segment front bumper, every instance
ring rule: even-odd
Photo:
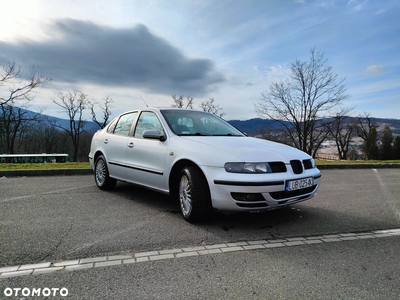
[[[89,163],[92,170],[94,170],[94,164],[93,155],[90,153],[88,156]]]
[[[290,172],[282,173],[260,174],[238,174],[226,173],[224,170],[215,168],[206,168],[205,172],[208,179],[211,194],[212,204],[215,209],[223,211],[246,211],[269,210],[294,204],[313,198],[317,191],[320,183],[321,177],[320,171],[316,168],[306,170],[301,174],[290,174]],[[286,181],[300,179],[308,177],[313,177],[313,185],[309,187],[292,191],[285,191]],[[223,178],[221,179],[213,179],[215,178]]]

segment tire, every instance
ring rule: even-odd
[[[95,164],[95,181],[97,186],[102,190],[110,190],[114,188],[116,184],[117,180],[114,179],[109,176],[109,172],[108,170],[107,163],[103,155],[101,155],[96,159]]]
[[[178,185],[178,196],[182,215],[185,220],[189,222],[195,222],[207,219],[210,215],[212,210],[211,199],[208,185],[206,179],[201,171],[197,168],[193,166],[187,166],[181,170]]]

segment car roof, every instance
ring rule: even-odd
[[[172,107],[141,107],[143,108],[139,108],[125,111],[119,114],[118,116],[128,113],[138,111],[155,111],[160,112],[164,110],[168,110],[187,111],[197,111],[204,112],[203,110],[197,109],[184,108]]]

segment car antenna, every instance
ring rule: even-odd
[[[146,107],[148,107],[148,106],[144,99],[141,95],[139,95],[144,103],[145,103]]]

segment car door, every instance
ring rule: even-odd
[[[132,125],[137,115],[137,112],[131,112],[120,116],[120,117],[115,124],[110,124],[107,134],[104,137],[103,144],[104,142],[104,151],[106,158],[108,162],[109,172],[112,177],[125,180],[127,176],[126,169],[126,158],[127,150],[129,147],[128,142],[128,138],[131,131]]]
[[[161,190],[166,190],[165,181],[165,164],[168,145],[168,140],[162,141],[156,139],[144,138],[143,135],[144,131],[149,130],[158,130],[163,136],[165,133],[160,121],[154,112],[147,111],[143,111],[140,115],[137,121],[133,137],[129,138],[128,144],[130,145],[127,154],[127,164],[128,180],[145,186]]]

